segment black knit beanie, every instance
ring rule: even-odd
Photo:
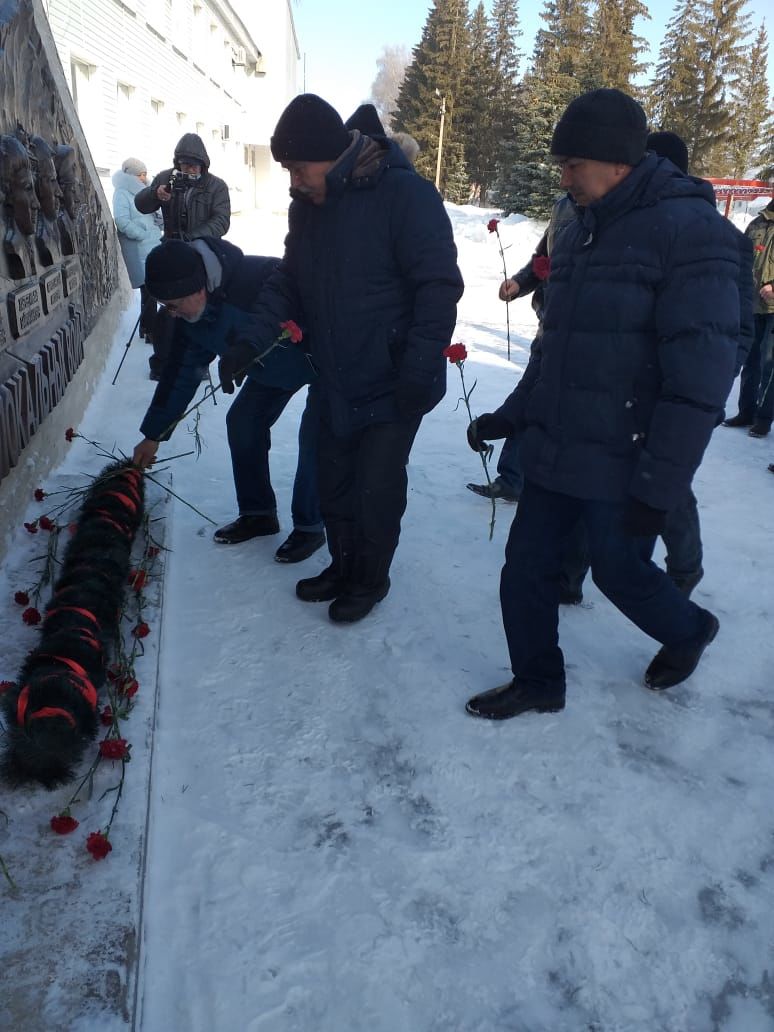
[[[206,274],[204,264],[199,254],[187,243],[177,240],[160,243],[147,255],[145,266],[145,285],[150,294],[159,301],[164,301],[184,298],[196,293],[206,286]]]
[[[271,139],[271,149],[274,159],[279,162],[296,161],[327,161],[337,159],[351,143],[350,136],[340,116],[330,104],[314,94],[302,94],[293,99],[281,115]]]
[[[357,130],[364,134],[377,139],[386,137],[385,131],[374,105],[368,103],[360,105],[344,124],[345,128],[349,130]]]
[[[646,143],[646,149],[654,152],[659,156],[669,159],[674,165],[684,173],[688,171],[688,152],[686,144],[679,135],[670,131],[659,131],[649,134]]]
[[[604,88],[589,92],[574,99],[568,106],[555,127],[550,149],[552,154],[565,157],[587,158],[599,161],[637,165],[646,152],[647,122],[644,110],[632,97],[615,88]]]

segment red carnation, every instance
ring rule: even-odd
[[[455,343],[447,346],[443,351],[443,356],[447,358],[452,365],[463,361],[467,358],[467,352],[464,343]]]
[[[113,723],[113,714],[111,705],[106,705],[100,713],[100,723],[104,726],[111,726]]]
[[[546,256],[535,256],[532,260],[532,270],[534,274],[538,279],[543,280],[548,279],[550,272],[550,258]]]
[[[494,218],[487,223],[487,228],[490,233],[497,232],[497,228],[499,224],[499,220]]]
[[[34,492],[34,499],[39,502],[44,500],[47,494],[40,488],[36,488]]]
[[[107,837],[100,832],[89,833],[86,842],[86,847],[88,851],[95,860],[100,860],[105,858],[112,849],[112,846]]]
[[[50,821],[50,825],[53,831],[60,835],[65,835],[70,833],[77,829],[79,822],[66,811],[52,817]]]
[[[133,636],[138,639],[144,638],[150,634],[150,626],[145,622],[143,621],[136,625],[132,632]]]
[[[67,442],[72,442],[76,435],[76,431],[71,427],[65,431],[65,438]]]
[[[26,530],[31,534],[35,534],[38,530],[38,525],[36,520],[32,522],[26,522],[23,524]]]
[[[139,569],[132,569],[129,574],[128,583],[135,591],[140,592],[145,586],[148,578],[145,570]]]
[[[127,741],[121,738],[108,738],[101,741],[99,745],[99,754],[104,758],[114,760],[125,760],[129,758],[129,747]]]
[[[46,531],[51,531],[55,530],[55,523],[48,517],[44,515],[40,517],[39,522],[40,528]]]
[[[301,330],[295,322],[291,320],[280,323],[280,328],[282,329],[285,336],[289,337],[292,343],[296,344],[301,342],[303,338],[303,334]]]
[[[77,523],[72,523],[68,524],[68,530],[71,536],[77,532],[78,527]]]
[[[160,547],[156,546],[148,546],[146,553],[150,558],[156,557],[160,552]]]
[[[2,680],[0,683],[0,695],[6,691],[15,686],[15,682],[7,680]]]
[[[29,605],[29,594],[25,591],[17,591],[14,596],[14,601],[18,604],[24,606]]]
[[[138,681],[133,678],[127,678],[122,683],[119,689],[120,693],[128,698],[132,698],[137,694],[139,687]]]
[[[22,615],[22,618],[25,623],[29,625],[37,625],[41,620],[41,615],[38,609],[34,607],[30,607],[25,609]]]

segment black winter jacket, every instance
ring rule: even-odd
[[[167,439],[170,427],[184,412],[195,395],[207,367],[216,355],[224,355],[234,338],[253,338],[253,310],[259,302],[261,288],[279,263],[276,257],[246,256],[234,245],[215,237],[192,244],[203,257],[208,274],[208,299],[204,314],[198,322],[191,324],[175,318],[173,344],[158,385],[141,425],[142,434],[153,440]],[[249,369],[248,378],[266,386],[294,392],[314,378],[314,371],[306,352],[307,340],[299,344],[286,341]],[[281,331],[278,326],[273,339],[278,339]],[[214,275],[217,285],[209,280]]]
[[[498,412],[524,432],[519,450],[527,477],[547,489],[586,499],[621,500],[630,494],[657,509],[670,510],[686,492],[722,410],[733,380],[739,340],[751,333],[750,248],[743,235],[717,212],[710,185],[682,174],[669,162],[649,153],[619,186],[588,208],[558,236],[551,258],[551,274],[546,288],[542,339],[535,348],[522,380]]]
[[[424,390],[428,412],[445,394],[447,361],[441,354],[450,341],[456,321],[456,304],[463,291],[450,222],[434,185],[417,174],[394,141],[377,142],[353,132],[353,142],[328,175],[326,199],[320,206],[299,198],[291,202],[284,258],[263,292],[261,310],[263,325],[259,345],[270,342],[279,323],[291,318],[309,330],[312,357],[335,433],[343,435],[373,422],[394,420],[398,415],[394,395],[400,378]]]
[[[209,172],[209,157],[201,139],[197,134],[184,134],[175,149],[174,168],[165,169],[153,178],[152,183],[135,196],[135,206],[141,213],[150,214],[161,208],[164,222],[164,239],[177,239],[190,240],[205,237],[223,237],[229,229],[231,209],[228,188],[224,181]],[[158,186],[167,186],[174,171],[179,168],[180,157],[188,157],[200,163],[203,169],[200,179],[181,190],[173,190],[171,201],[163,202],[157,197]]]

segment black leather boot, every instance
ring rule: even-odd
[[[353,528],[348,524],[332,524],[325,527],[332,563],[317,576],[300,580],[296,583],[296,594],[299,599],[308,602],[321,602],[334,600],[344,591],[352,571],[354,548]]]
[[[334,600],[329,608],[329,616],[332,621],[348,623],[356,622],[368,615],[376,604],[385,598],[390,588],[390,580],[388,574],[392,556],[379,555],[360,555],[355,558],[351,580],[345,585],[343,590]]]

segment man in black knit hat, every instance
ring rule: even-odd
[[[229,242],[210,237],[190,242],[166,241],[150,252],[146,261],[146,281],[150,294],[163,305],[173,329],[170,354],[140,428],[144,436],[134,449],[133,461],[142,468],[153,464],[161,441],[167,441],[200,385],[202,371],[216,355],[230,354],[232,365],[223,385],[227,394],[245,382],[225,417],[239,514],[237,519],[215,531],[213,540],[224,545],[236,545],[251,539],[280,533],[276,499],[270,480],[269,459],[271,428],[296,392],[315,377],[303,342],[282,341],[257,363],[252,349],[243,354],[231,344],[239,335],[250,335],[253,310],[262,285],[280,262],[274,257],[246,256]],[[317,491],[316,432],[317,420],[314,391],[310,389],[299,430],[299,454],[291,507],[294,529],[274,555],[279,563],[293,563],[304,560],[325,543]],[[279,324],[269,345],[281,335]]]
[[[749,295],[742,291],[752,255],[744,236],[717,212],[712,188],[647,151],[646,114],[637,102],[618,89],[598,89],[573,100],[555,127],[550,150],[561,169],[561,185],[582,210],[555,241],[546,288],[542,336],[515,391],[496,412],[479,416],[468,439],[474,449],[519,431],[525,483],[507,545],[499,595],[514,679],[469,700],[466,710],[475,716],[502,720],[528,711],[553,712],[565,707],[565,669],[558,638],[559,579],[563,541],[579,519],[586,525],[594,583],[630,620],[662,646],[645,673],[644,684],[654,690],[669,688],[690,676],[719,627],[717,617],[693,603],[651,559],[655,539],[663,530],[667,513],[683,500],[723,407],[734,377],[740,324],[750,333]]]
[[[390,570],[407,501],[407,460],[422,418],[444,397],[447,361],[443,355],[456,323],[456,303],[463,289],[450,222],[435,187],[416,174],[397,143],[347,130],[339,114],[322,98],[308,93],[295,98],[281,115],[271,141],[272,155],[290,174],[291,197],[284,257],[261,294],[258,316],[263,328],[252,340],[258,350],[270,340],[278,323],[293,317],[308,327],[320,395],[319,490],[332,562],[319,576],[299,581],[295,593],[305,602],[330,602],[329,615],[334,622],[354,622],[366,616],[390,591]],[[228,370],[228,355],[220,363]]]

